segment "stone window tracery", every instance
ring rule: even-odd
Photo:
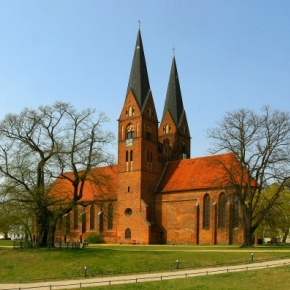
[[[127,127],[126,132],[126,139],[130,139],[134,138],[134,126],[131,124],[130,123]]]

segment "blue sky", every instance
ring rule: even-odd
[[[289,111],[290,95],[290,1],[286,0],[187,0],[41,0],[0,0],[0,120],[9,112],[19,112],[26,107],[35,108],[41,105],[49,105],[57,101],[69,102],[79,109],[91,107],[105,113],[111,120],[104,127],[117,135],[117,120],[123,105],[131,67],[139,20],[141,21],[141,31],[150,83],[159,120],[161,119],[174,47],[184,104],[192,138],[191,157],[207,155],[212,144],[206,135],[206,130],[215,126],[227,112],[242,108],[251,108],[258,112],[262,106],[267,105],[277,109]]]

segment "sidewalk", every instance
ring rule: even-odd
[[[284,260],[279,260],[246,264],[241,265],[217,267],[198,269],[176,270],[172,272],[165,272],[145,274],[138,274],[99,278],[91,278],[74,280],[60,281],[19,284],[0,284],[0,290],[20,290],[35,289],[40,290],[69,289],[73,289],[89,287],[107,286],[111,285],[131,283],[138,283],[152,281],[159,281],[171,279],[192,277],[206,275],[212,275],[224,273],[233,272],[252,270],[262,269],[281,266],[290,265],[290,259],[282,259]]]

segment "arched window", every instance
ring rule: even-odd
[[[69,233],[70,231],[70,213],[68,213],[65,217],[65,229],[66,233]]]
[[[131,231],[128,227],[125,231],[125,239],[131,239]]]
[[[182,143],[182,153],[183,159],[186,159],[187,158],[186,145],[185,143]]]
[[[221,228],[225,228],[226,224],[226,207],[227,199],[225,193],[221,193],[219,197],[218,210],[218,227]]]
[[[129,108],[129,117],[132,116],[134,116],[134,108],[135,107],[131,106]]]
[[[101,210],[98,214],[99,220],[99,232],[102,233],[104,229],[103,221],[104,222],[103,216],[103,212]]]
[[[153,156],[152,151],[147,151],[147,170],[152,172],[152,168]]]
[[[165,132],[167,134],[171,133],[171,127],[168,123],[167,125],[166,123]]]
[[[130,139],[134,138],[134,127],[132,124],[128,126],[126,130],[126,139]]]
[[[129,159],[128,155],[128,151],[126,151],[126,161],[127,163]]]
[[[74,209],[74,228],[75,230],[78,229],[78,209],[77,205]]]
[[[147,126],[146,129],[146,138],[150,140],[152,135],[152,131],[151,126]]]
[[[108,227],[109,231],[111,229],[113,229],[113,204],[111,203],[109,203],[108,208]]]
[[[125,162],[126,167],[126,171],[130,170],[129,169],[129,153],[130,152],[126,151],[126,164]]]
[[[63,217],[60,217],[58,223],[58,230],[63,230],[63,225],[64,221],[63,223]]]
[[[95,228],[95,209],[94,205],[91,205],[90,210],[90,230],[96,229]]]
[[[237,196],[234,196],[233,201],[233,227],[235,228],[239,227],[239,201]]]
[[[134,170],[133,169],[133,150],[131,150],[130,153],[130,171]]]
[[[205,194],[203,204],[203,228],[205,229],[209,229],[210,225],[210,198],[209,194]]]
[[[86,214],[84,211],[81,215],[82,227],[82,233],[85,233],[86,231]]]

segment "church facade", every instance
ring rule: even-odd
[[[190,159],[191,137],[182,98],[175,56],[173,56],[167,91],[162,118],[158,120],[152,92],[150,86],[140,29],[139,28],[136,42],[130,75],[125,99],[118,121],[118,162],[115,166],[92,169],[96,173],[105,174],[110,177],[107,181],[110,185],[108,190],[101,192],[99,188],[93,184],[86,184],[81,204],[65,217],[66,221],[61,221],[55,236],[62,240],[64,235],[66,240],[82,240],[92,233],[100,235],[105,243],[172,244],[240,244],[244,241],[239,221],[239,206],[232,194],[232,190],[227,179],[225,167],[237,165],[237,159],[230,153]]]

